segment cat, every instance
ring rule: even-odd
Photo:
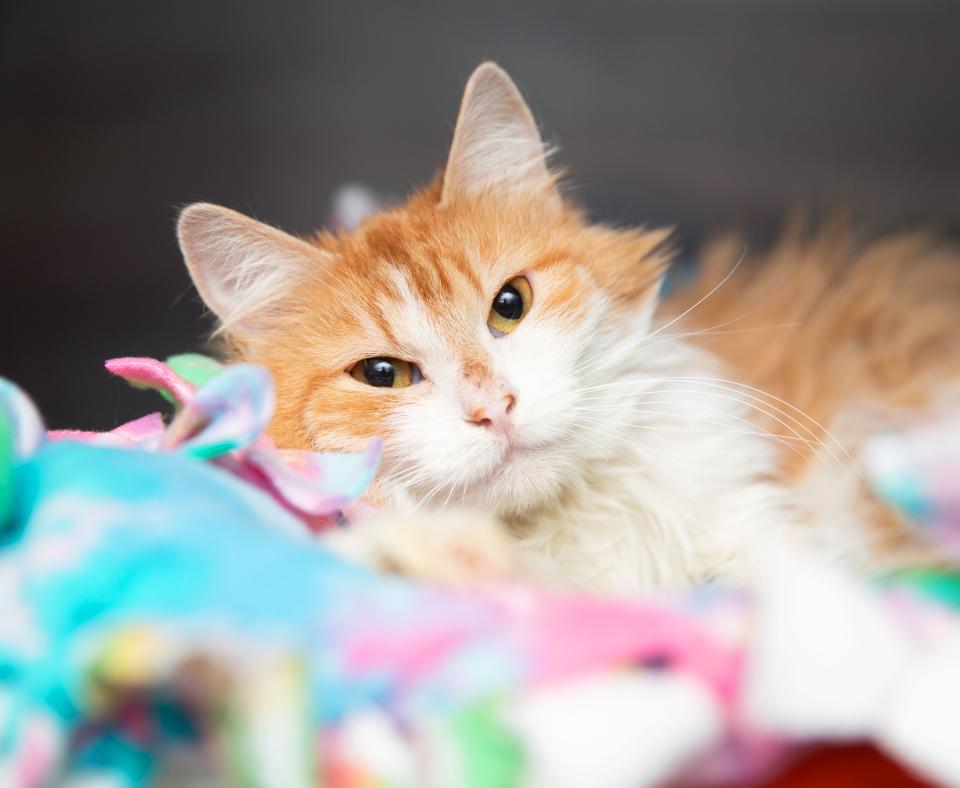
[[[881,567],[902,561],[916,549],[902,522],[873,502],[855,463],[860,440],[880,425],[906,419],[944,399],[960,370],[960,257],[923,235],[896,236],[858,247],[842,230],[791,234],[763,259],[745,259],[744,246],[727,239],[708,250],[698,278],[678,295],[661,300],[660,287],[672,257],[669,229],[617,228],[593,222],[562,192],[532,114],[508,74],[486,61],[467,82],[446,166],[435,180],[398,206],[373,215],[351,233],[298,238],[222,207],[200,203],[183,209],[178,228],[180,246],[196,288],[217,319],[227,357],[264,364],[277,381],[277,410],[271,433],[281,447],[357,451],[376,435],[386,440],[382,466],[368,497],[388,513],[368,538],[385,543],[412,532],[420,542],[386,551],[402,564],[424,564],[423,555],[480,565],[503,549],[475,537],[489,527],[509,535],[511,561],[491,560],[492,565],[547,575],[597,592],[630,593],[752,574],[759,559],[756,546],[781,534],[799,535],[857,566]]]

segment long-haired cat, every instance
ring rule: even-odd
[[[906,538],[893,517],[872,502],[854,462],[860,439],[880,424],[934,405],[960,373],[960,260],[922,236],[897,237],[856,248],[842,232],[790,237],[764,260],[742,260],[743,247],[729,241],[708,251],[699,280],[667,304],[658,305],[660,284],[670,260],[669,231],[619,228],[593,223],[560,191],[534,120],[515,85],[500,67],[485,62],[468,81],[446,166],[439,177],[400,206],[375,215],[350,234],[297,238],[224,208],[200,203],[184,209],[179,226],[180,245],[197,289],[216,316],[230,356],[267,365],[277,379],[278,407],[271,434],[281,446],[327,450],[358,450],[375,435],[385,438],[384,460],[370,498],[397,513],[467,507],[501,521],[518,549],[576,584],[618,592],[694,582],[749,570],[754,544],[787,529],[805,532],[848,560],[877,566],[904,554]]]

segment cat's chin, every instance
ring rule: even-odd
[[[468,484],[465,498],[467,503],[505,517],[515,516],[539,508],[549,501],[559,497],[565,482],[561,469],[566,466],[558,461],[551,446],[514,447],[504,454],[503,458],[490,472]]]

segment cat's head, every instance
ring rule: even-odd
[[[561,495],[565,486],[580,478],[596,447],[610,447],[617,438],[593,422],[604,413],[579,407],[589,387],[623,372],[623,341],[636,341],[647,329],[665,262],[662,245],[667,233],[615,229],[591,223],[561,195],[533,117],[509,76],[495,64],[485,63],[474,72],[466,87],[446,167],[439,179],[399,207],[370,217],[351,234],[299,239],[222,207],[194,204],[181,213],[178,238],[192,277],[234,354],[269,366],[278,381],[278,410],[272,433],[281,445],[326,450],[355,450],[375,435],[386,439],[380,492],[401,488],[417,500],[479,504],[512,515]]]

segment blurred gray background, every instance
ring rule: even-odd
[[[763,239],[793,207],[824,211],[844,205],[865,225],[879,229],[930,224],[949,232],[960,225],[960,8],[955,0],[642,0],[614,3],[555,0],[426,4],[304,0],[255,3],[214,0],[34,0],[0,5],[0,224],[2,247],[0,374],[18,381],[35,397],[52,426],[105,427],[146,410],[153,402],[108,379],[101,360],[127,354],[162,356],[201,347],[208,326],[182,267],[173,234],[176,207],[200,198],[223,203],[294,231],[306,232],[322,222],[335,186],[355,179],[396,194],[428,179],[443,162],[461,88],[472,67],[488,56],[502,63],[516,78],[594,215],[614,221],[674,223],[688,255],[714,230],[734,224]]]

